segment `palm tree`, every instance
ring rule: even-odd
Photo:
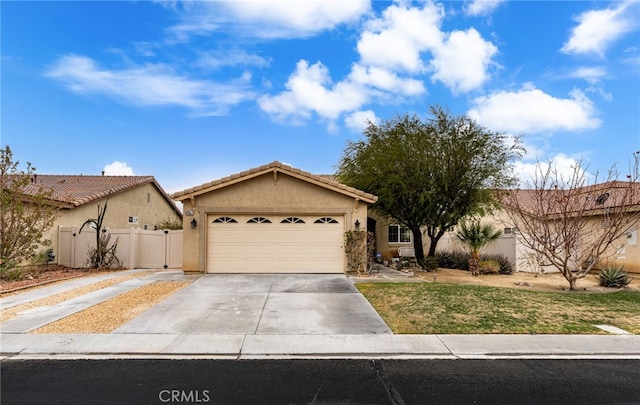
[[[500,238],[503,233],[499,230],[495,230],[492,225],[488,224],[481,225],[479,221],[474,221],[470,223],[460,223],[460,228],[456,233],[457,238],[471,250],[471,257],[469,261],[469,269],[474,277],[479,274],[478,264],[479,266],[480,250],[487,244]]]

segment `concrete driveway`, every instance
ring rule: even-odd
[[[226,275],[205,275],[111,333],[188,334],[215,334],[298,335],[391,334],[390,329],[369,303],[357,290],[345,275],[309,274],[272,274]]]

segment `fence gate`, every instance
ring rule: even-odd
[[[111,236],[110,244],[117,243],[116,254],[122,266],[129,269],[138,268],[182,268],[182,230],[159,230],[155,231],[136,229],[107,229]],[[95,247],[96,241],[96,231],[92,229],[85,229],[79,234],[79,227],[58,227],[58,240],[56,256],[59,264],[65,266],[73,268],[84,268],[88,266],[89,260],[88,252],[91,247]]]

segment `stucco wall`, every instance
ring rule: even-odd
[[[180,217],[159,190],[152,184],[145,184],[134,189],[111,195],[108,200],[108,206],[103,225],[109,228],[142,228],[147,224],[149,229],[153,229],[155,225],[166,220],[179,221]],[[81,226],[88,218],[97,218],[98,212],[98,205],[104,207],[106,197],[75,208],[61,210],[60,216],[44,237],[52,241],[54,251],[57,246],[58,230],[59,226]],[[138,224],[133,224],[128,222],[129,216],[138,217]]]
[[[601,264],[597,266],[598,269],[609,264],[614,264],[623,265],[625,270],[628,272],[640,273],[640,247],[638,239],[638,226],[632,230],[629,237],[625,235],[615,240],[605,255],[606,257]],[[492,222],[497,226],[502,228],[510,223],[505,211],[499,210],[486,220]],[[519,262],[518,271],[530,271],[526,262],[526,257],[529,250],[523,246],[518,255]],[[587,230],[591,228],[597,230],[601,227],[603,217],[593,217],[588,221]],[[586,244],[593,233],[587,231],[581,236]],[[556,272],[558,270],[551,266],[544,266],[545,272]]]
[[[367,203],[357,202],[354,198],[312,183],[281,173],[274,177],[273,171],[259,176],[252,178],[194,197],[193,202],[189,199],[184,200],[183,269],[187,272],[204,272],[205,268],[207,219],[208,214],[259,213],[283,214],[287,213],[306,214],[329,214],[344,215],[347,227],[353,227],[356,220],[365,228],[367,217]],[[195,218],[198,224],[196,229],[192,229],[190,223]],[[189,215],[189,211],[193,211],[193,216]]]
[[[630,232],[616,239],[606,252],[604,262],[597,267],[603,267],[607,265],[623,265],[625,271],[629,272],[640,273],[640,241],[638,241],[640,224],[637,224]],[[596,217],[591,220],[589,225],[598,228],[602,226],[603,217]]]
[[[398,222],[381,216],[369,210],[370,217],[376,220],[376,225],[375,229],[367,229],[367,231],[375,233],[376,243],[376,253],[379,253],[384,260],[391,261],[393,257],[398,257],[398,248],[403,247],[413,247],[413,235],[410,243],[403,243],[389,242],[389,231],[388,227],[393,224],[395,225],[399,224]],[[428,250],[428,237],[425,242],[423,235],[423,243]]]

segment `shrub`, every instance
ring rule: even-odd
[[[479,262],[478,267],[479,272],[483,274],[495,274],[499,273],[500,269],[500,264],[495,260],[483,260]]]
[[[600,286],[616,288],[620,288],[624,287],[629,284],[631,280],[628,278],[627,273],[623,270],[623,266],[607,266],[601,270],[599,276]]]
[[[367,244],[366,246],[367,235],[365,231],[355,230],[349,230],[351,231],[346,231],[344,235],[345,251],[347,258],[347,266],[348,272],[353,273],[362,274],[367,272],[368,263],[367,254]]]
[[[3,280],[10,281],[18,281],[23,280],[25,276],[22,271],[22,270],[16,267],[5,267],[7,268],[3,268],[0,274],[0,278]]]
[[[454,269],[468,270],[468,262],[470,258],[470,253],[462,251],[454,251],[444,250],[442,251],[437,251],[435,255],[437,262],[439,267],[445,268]]]
[[[430,256],[424,258],[424,264],[423,266],[425,270],[431,272],[431,271],[435,271],[439,267],[439,263],[436,257]]]
[[[483,255],[484,260],[489,260],[496,261],[499,265],[499,274],[512,274],[514,270],[513,268],[513,264],[509,258],[503,255],[499,254],[493,254],[489,255]]]
[[[178,219],[174,219],[168,218],[156,224],[156,228],[162,230],[182,230],[183,228],[183,224],[181,220]]]

